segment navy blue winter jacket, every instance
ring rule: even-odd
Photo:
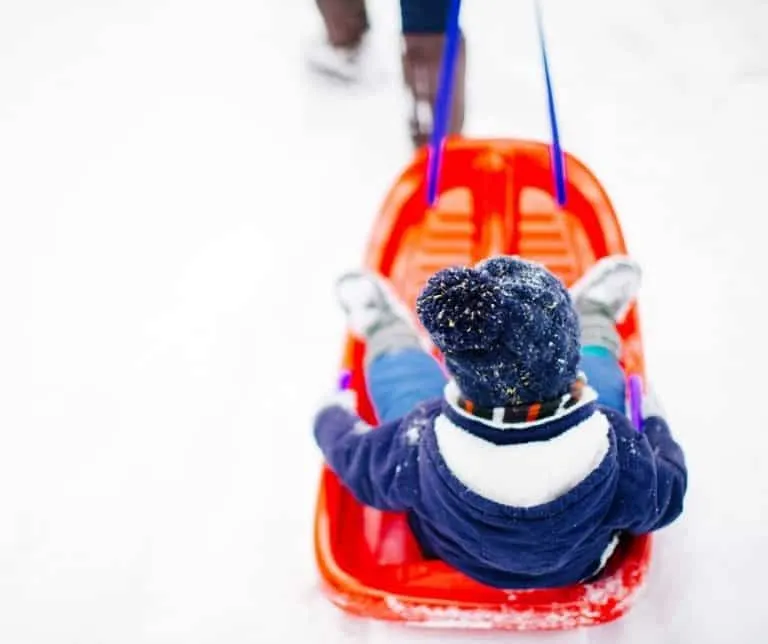
[[[410,524],[426,556],[440,558],[470,577],[491,586],[508,589],[555,587],[582,581],[599,571],[619,533],[648,533],[670,524],[682,511],[688,478],[683,453],[671,436],[666,421],[658,417],[646,418],[642,434],[637,432],[623,415],[598,405],[593,398],[563,415],[544,422],[512,427],[490,426],[460,411],[447,398],[424,403],[403,419],[370,429],[356,415],[339,406],[327,407],[316,416],[315,437],[329,465],[360,502],[383,510],[408,512]]]

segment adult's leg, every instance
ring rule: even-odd
[[[402,64],[403,76],[411,97],[410,133],[414,147],[419,147],[429,142],[433,130],[435,104],[444,49],[449,6],[449,0],[400,0],[403,39]],[[448,134],[462,133],[465,113],[466,43],[462,34],[460,39],[455,75]]]
[[[364,64],[366,35],[369,29],[369,24],[365,0],[315,0],[325,27],[325,32],[319,39],[308,42],[304,52],[310,68],[324,76],[345,82],[356,82],[366,74]]]
[[[329,42],[333,47],[346,48],[353,48],[359,45],[363,36],[369,28],[369,24],[365,0],[315,0],[325,26]]]
[[[400,0],[402,30],[404,34],[444,34],[446,30],[450,0]]]

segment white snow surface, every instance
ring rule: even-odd
[[[398,64],[398,15],[395,1],[371,3],[381,70],[378,80],[353,89],[316,80],[303,68],[302,45],[320,25],[311,0],[106,0],[102,2],[30,0],[0,4],[0,642],[14,644],[535,642],[753,644],[765,641],[764,583],[768,573],[768,481],[764,464],[768,434],[757,403],[765,387],[766,209],[765,190],[768,100],[768,4],[762,0],[647,2],[545,0],[544,9],[564,145],[595,170],[619,211],[631,251],[645,267],[641,309],[649,369],[690,465],[690,494],[684,518],[659,535],[647,589],[633,611],[618,623],[584,631],[546,635],[424,631],[346,618],[318,592],[311,527],[320,459],[309,429],[315,407],[335,384],[343,321],[332,300],[334,276],[359,264],[367,235],[385,192],[410,157]],[[469,45],[467,134],[545,138],[549,135],[531,3],[466,2],[463,16]]]

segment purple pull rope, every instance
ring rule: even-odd
[[[630,418],[634,426],[638,432],[642,432],[642,399],[643,395],[642,386],[642,380],[640,376],[636,374],[631,374],[627,380],[627,384],[629,395]]]
[[[342,372],[339,378],[338,384],[339,390],[345,390],[349,388],[351,381],[351,377],[352,375],[350,371],[347,370]]]
[[[429,151],[427,175],[427,198],[429,206],[434,206],[437,199],[438,185],[444,149],[444,141],[450,120],[455,76],[455,70],[460,38],[459,19],[461,0],[451,0],[446,27],[446,41],[442,61],[438,89],[435,101],[434,119],[433,130],[429,147]]]

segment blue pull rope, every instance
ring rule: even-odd
[[[435,102],[433,130],[429,147],[429,151],[427,175],[427,197],[429,206],[433,206],[437,199],[438,185],[444,149],[444,141],[450,120],[455,77],[456,62],[460,39],[459,20],[461,0],[451,0],[446,27],[446,41],[442,61],[438,89]]]
[[[551,78],[549,62],[544,31],[541,8],[539,0],[535,0],[535,12],[546,85],[549,117],[552,136],[552,168],[554,177],[557,203],[562,207],[566,201],[566,185],[564,155],[560,143],[560,137]]]

